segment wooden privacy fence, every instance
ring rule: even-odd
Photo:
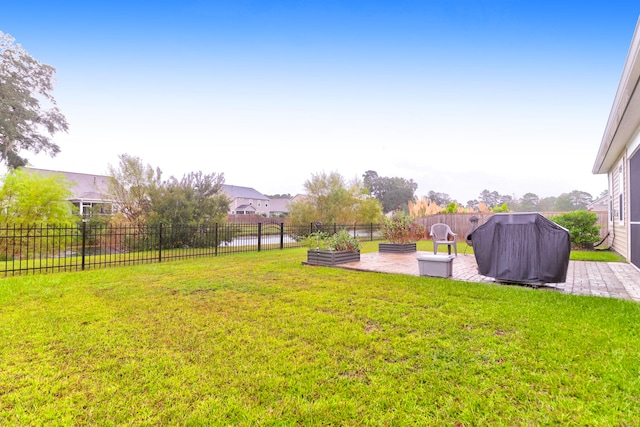
[[[433,224],[438,223],[444,223],[449,225],[453,232],[457,234],[459,240],[465,240],[468,235],[472,230],[472,225],[471,221],[472,217],[478,218],[477,227],[484,223],[495,213],[452,213],[448,214],[436,214],[416,220],[423,224],[428,232]],[[595,213],[597,217],[597,223],[600,227],[600,238],[604,239],[608,232],[608,212],[599,211]],[[566,212],[540,212],[540,214],[548,218],[562,214]]]

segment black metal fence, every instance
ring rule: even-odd
[[[324,224],[295,225],[282,223],[215,224],[211,226],[151,225],[137,226],[123,225],[115,226],[83,222],[78,225],[56,227],[43,225],[0,227],[0,274],[7,276],[68,271],[76,271],[114,266],[131,265],[191,258],[216,256],[235,253],[293,248],[304,246],[304,237],[319,229],[331,233],[345,229],[362,241],[379,239],[379,224]]]

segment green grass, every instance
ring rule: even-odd
[[[340,426],[545,425],[638,426],[640,401],[640,304],[622,300],[561,294],[530,288],[304,266],[305,248],[89,271],[10,278],[0,280],[0,425],[73,426],[208,426],[215,425]],[[364,245],[371,251],[375,242]]]
[[[570,259],[573,260],[585,261],[608,262],[627,262],[622,256],[611,250],[594,250],[592,251],[571,251]]]

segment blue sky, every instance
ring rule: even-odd
[[[404,1],[187,1],[175,2],[87,2],[23,1],[2,5],[0,30],[13,36],[33,57],[58,69],[55,96],[70,125],[69,133],[55,135],[62,152],[53,158],[37,154],[29,157],[33,167],[101,174],[118,163],[118,154],[128,153],[176,178],[193,171],[224,173],[227,184],[253,187],[264,194],[304,192],[304,182],[316,173],[337,171],[349,181],[372,169],[382,176],[408,178],[418,183],[418,197],[433,191],[445,193],[462,203],[478,197],[483,189],[519,197],[530,191],[544,198],[579,189],[596,196],[606,188],[606,177],[591,172],[640,10],[640,4],[630,1]]]

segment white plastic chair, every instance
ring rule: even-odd
[[[451,256],[451,247],[453,246],[455,255],[457,258],[457,234],[452,232],[451,228],[447,224],[441,223],[437,223],[432,225],[430,232],[430,235],[433,241],[434,247],[434,254],[437,254],[439,245],[447,245],[448,253]],[[452,240],[449,240],[451,236]]]

